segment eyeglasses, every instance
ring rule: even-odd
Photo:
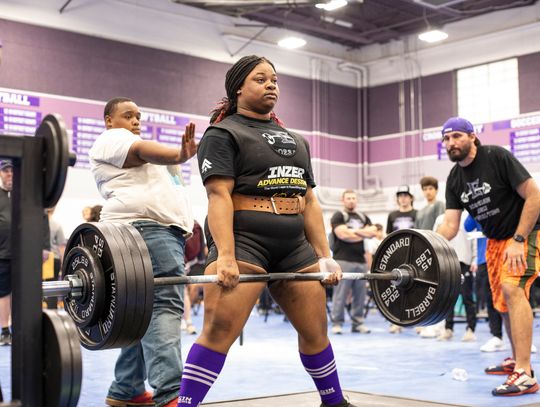
[[[452,132],[454,133],[449,133],[444,135],[441,140],[444,143],[448,143],[451,139],[453,140],[457,140],[463,137],[463,136],[467,136],[471,133],[456,132]]]

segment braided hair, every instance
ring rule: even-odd
[[[243,57],[239,60],[227,71],[225,81],[225,87],[227,96],[223,98],[211,112],[210,124],[215,124],[222,120],[226,117],[237,112],[237,92],[242,86],[249,73],[258,65],[264,62],[270,64],[275,72],[275,67],[267,58],[253,55]],[[282,127],[283,124],[272,111],[271,118]]]

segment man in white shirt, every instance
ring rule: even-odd
[[[141,234],[148,248],[152,262],[154,277],[184,275],[184,257],[185,237],[192,233],[193,217],[185,192],[173,183],[171,175],[179,173],[178,164],[185,162],[196,154],[195,128],[193,123],[187,124],[180,149],[172,148],[153,141],[143,140],[140,136],[140,110],[134,102],[126,98],[113,98],[105,106],[104,117],[107,130],[99,136],[89,152],[91,169],[101,194],[106,200],[101,212],[101,222],[119,222],[133,225]],[[180,329],[183,310],[183,290],[178,286],[156,287],[155,291],[152,318],[146,334],[138,344],[122,349],[116,363],[114,380],[106,397],[106,404],[112,406],[163,406],[177,399],[179,388],[178,380],[182,372]],[[154,390],[153,394],[146,391],[144,382],[147,378]]]

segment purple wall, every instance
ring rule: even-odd
[[[518,57],[519,80],[520,112],[525,113],[529,112],[540,111],[540,98],[538,94],[540,87],[540,53],[533,54]]]
[[[224,81],[225,73],[230,65],[191,56],[64,31],[9,21],[0,19],[0,29],[3,45],[3,60],[0,69],[0,86],[9,88],[106,101],[113,96],[122,95],[132,98],[141,106],[202,115],[207,115],[218,100],[225,96]],[[308,131],[312,129],[312,81],[280,74],[281,98],[276,112],[288,126]],[[356,123],[354,99],[355,89],[336,85],[324,84],[327,88],[329,117],[340,117],[339,123],[329,122],[325,131],[356,137]]]
[[[399,116],[398,103],[399,87],[397,83],[385,85],[370,88],[368,92],[368,136],[374,136],[395,133],[399,131]]]
[[[457,112],[457,100],[455,80],[455,71],[428,76],[421,78],[422,110],[423,128],[428,128],[440,126],[444,123],[447,118],[453,115]]]

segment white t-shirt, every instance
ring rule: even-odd
[[[141,220],[154,221],[167,226],[175,225],[190,233],[193,228],[193,217],[191,208],[186,195],[184,187],[174,184],[166,166],[161,165],[147,164],[130,168],[123,168],[129,149],[133,143],[142,139],[138,136],[125,129],[109,129],[102,133],[96,140],[89,152],[91,168],[99,191],[106,201],[101,212],[101,220],[125,223]]]

